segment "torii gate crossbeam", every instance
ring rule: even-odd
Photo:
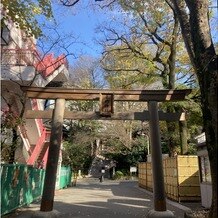
[[[164,182],[162,162],[162,158],[160,138],[159,121],[158,102],[169,101],[179,101],[184,100],[186,95],[188,95],[191,91],[190,89],[180,90],[93,90],[54,88],[23,87],[22,87],[21,88],[29,98],[42,99],[55,99],[55,108],[52,113],[52,126],[48,158],[48,162],[46,168],[45,180],[40,210],[45,212],[53,210],[54,194],[59,152],[61,143],[63,119],[65,118],[65,100],[100,100],[102,94],[113,96],[113,101],[135,101],[148,102],[149,114],[149,126],[151,134],[151,144],[152,166],[153,181],[154,187],[153,191],[154,201],[154,210],[151,210],[148,217],[174,217],[173,213],[166,208],[166,200],[164,188]],[[30,116],[29,114],[28,118],[34,118],[34,115]],[[110,117],[112,118],[112,113]],[[36,117],[41,118],[43,117]]]

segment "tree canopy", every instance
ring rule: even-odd
[[[19,0],[11,1],[7,0],[3,0],[1,1],[2,7],[2,14],[1,25],[4,26],[5,22],[12,21],[15,25],[17,27],[25,31],[28,37],[33,35],[37,38],[42,35],[41,23],[43,17],[49,19],[53,18],[52,14],[52,10],[51,1],[49,0]]]

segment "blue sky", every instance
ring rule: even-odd
[[[97,57],[101,55],[101,47],[95,42],[95,38],[98,38],[99,36],[96,32],[96,27],[104,22],[111,20],[115,13],[111,12],[107,9],[100,9],[100,7],[96,7],[96,4],[102,4],[101,2],[97,3],[93,0],[81,0],[76,6],[72,7],[66,7],[58,5],[55,6],[53,11],[56,19],[59,24],[59,31],[64,35],[70,33],[77,37],[77,42],[72,44],[69,48],[70,51],[74,53],[78,56],[82,54],[85,55]],[[218,21],[217,16],[217,8],[212,9],[215,14],[215,17],[213,21],[213,37],[214,41],[218,42],[217,25]],[[74,58],[68,57],[70,62],[74,62],[75,60]],[[217,1],[213,0],[213,6],[217,6]],[[71,40],[69,38],[68,42]]]
[[[101,47],[94,41],[97,35],[95,30],[97,26],[104,22],[108,20],[110,15],[105,9],[93,10],[88,6],[84,5],[81,0],[76,6],[72,7],[65,7],[60,5],[54,8],[54,13],[57,21],[60,25],[59,30],[61,32],[72,33],[77,39],[77,43],[73,43],[70,49],[77,54],[82,54],[97,57],[101,55]],[[86,4],[88,4],[86,0]]]

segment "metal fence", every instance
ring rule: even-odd
[[[71,184],[72,172],[70,167],[68,166],[66,167],[62,166],[61,168],[60,177],[59,188],[61,189],[65,188]]]
[[[19,164],[19,165],[9,165],[3,164],[5,165],[1,165],[1,215],[8,213],[13,210],[23,205],[28,204],[40,197],[42,193],[45,171],[41,169],[36,169],[30,166],[24,165]]]
[[[1,164],[1,216],[8,213],[24,205],[27,205],[41,197],[43,189],[44,182],[45,170],[43,169],[39,169],[29,166],[22,164],[12,165],[14,164]],[[70,167],[61,167],[61,173],[59,185],[59,189],[69,186],[71,183],[71,175],[72,175]]]

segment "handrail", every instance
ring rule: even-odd
[[[22,65],[33,66],[35,67],[37,63],[38,63],[42,60],[37,50],[33,49],[3,49],[1,53],[2,53],[2,57],[1,64],[4,65]]]
[[[5,66],[9,65],[22,66],[31,66],[35,67],[36,70],[41,73],[41,75],[45,78],[49,76],[57,69],[62,65],[64,65],[68,70],[68,62],[66,58],[66,55],[62,54],[56,58],[53,53],[43,56],[42,57],[36,49],[3,49],[2,52],[1,65],[5,65]]]
[[[44,129],[44,125],[42,119],[36,119],[36,122],[38,125],[40,133],[42,134],[42,133]],[[37,99],[32,99],[31,101],[33,110],[34,110],[38,111],[39,109],[38,103]]]
[[[48,131],[47,129],[46,134],[45,141],[48,142],[50,141],[51,131],[50,130]]]
[[[43,168],[46,168],[46,166],[48,158],[48,153],[49,147],[47,147],[47,148],[42,161],[43,161]]]
[[[38,156],[39,155],[43,145],[45,141],[46,133],[46,128],[44,128],[42,133],[38,140],[32,153],[30,157],[27,162],[28,165],[34,165],[35,162]]]
[[[30,144],[28,135],[24,126],[23,125],[19,125],[18,128],[19,131],[25,147],[27,152],[28,152],[29,156],[31,151],[30,149],[31,145]]]
[[[61,65],[65,65],[66,68],[68,68],[68,63],[66,58],[64,54],[60,55],[59,57],[55,58],[53,54],[48,54],[50,55],[46,55],[36,67],[36,68],[40,73],[41,71],[42,76],[46,77],[45,78],[53,74],[55,70],[57,70]],[[43,66],[40,64],[43,63]]]

